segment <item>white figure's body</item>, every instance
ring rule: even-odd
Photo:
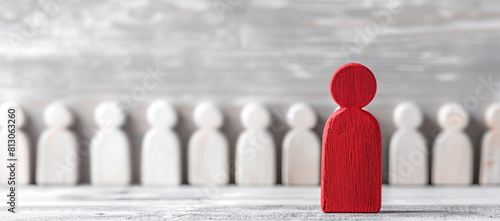
[[[481,158],[480,171],[479,183],[483,185],[496,184],[500,184],[500,104],[498,103],[489,107],[486,112],[486,122],[490,129],[484,136],[482,142]]]
[[[73,123],[73,117],[71,113],[63,103],[51,103],[46,109],[44,113],[44,121],[48,128],[42,133],[38,142],[37,159],[37,167],[36,182],[37,184],[62,185],[73,185],[78,182],[79,172],[80,157],[78,154],[78,149],[76,136],[67,128]]]
[[[306,104],[299,103],[292,106],[287,113],[287,120],[292,129],[285,137],[283,142],[282,159],[282,182],[286,185],[317,185],[320,181],[320,168],[321,144],[318,136],[311,129],[317,124],[317,117],[313,110]]]
[[[195,108],[194,115],[194,121],[198,128],[198,130],[191,136],[188,147],[188,182],[193,185],[212,184],[227,184],[229,181],[229,150],[228,143],[225,137],[218,129],[223,123],[223,115],[212,103],[202,103]]]
[[[105,102],[96,107],[95,118],[96,122],[100,129],[93,138],[90,151],[91,177],[91,185],[127,185],[131,183],[131,147],[127,136],[124,131],[120,128],[125,123],[126,117],[122,110],[116,102]]]
[[[272,136],[266,129],[270,123],[270,114],[261,104],[248,104],[243,108],[241,115],[242,122],[246,130],[240,135],[237,141],[235,163],[236,163],[235,180],[237,185],[271,185],[276,183],[276,153],[274,141]]]
[[[423,136],[417,129],[421,125],[423,117],[421,112],[417,105],[413,103],[402,103],[395,108],[394,115],[394,121],[398,129],[391,139],[389,154],[389,180],[390,184],[413,185],[424,185],[428,183],[428,156],[425,139]]]
[[[472,183],[473,179],[473,153],[471,141],[463,131],[468,123],[468,114],[459,106],[455,104],[447,104],[440,109],[438,116],[439,125],[444,129],[438,136],[433,147],[433,151],[432,184],[453,185],[468,185]]]
[[[145,135],[142,146],[142,152],[141,183],[144,185],[177,185],[181,184],[181,165],[180,142],[178,137],[172,129],[177,121],[177,116],[173,107],[165,101],[159,100],[151,104],[147,112],[147,120],[152,127]]]
[[[12,102],[4,102],[0,107],[0,146],[2,147],[0,153],[0,162],[2,162],[0,170],[0,184],[8,184],[8,180],[10,177],[10,168],[6,167],[15,162],[16,184],[27,184],[31,183],[31,175],[30,144],[26,135],[22,130],[26,121],[26,117],[20,106]],[[15,156],[13,157],[9,156],[8,146],[9,138],[8,139],[9,131],[9,124],[11,125],[15,123]],[[8,117],[8,111],[11,107],[15,109],[15,122],[8,122],[11,118]],[[7,161],[8,158],[14,158],[18,161]]]

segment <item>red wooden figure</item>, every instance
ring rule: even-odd
[[[372,100],[376,92],[376,79],[368,68],[360,64],[351,63],[342,66],[333,74],[330,84],[331,95],[335,101],[341,108],[333,113],[328,120],[323,131],[322,152],[321,197],[321,204],[323,212],[352,212],[375,213],[380,211],[381,205],[382,165],[381,134],[378,122],[374,116],[362,109]]]

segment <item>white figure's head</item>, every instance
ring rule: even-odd
[[[500,128],[500,103],[497,103],[490,105],[487,110],[485,115],[486,124],[491,128],[496,128],[496,129]]]
[[[298,103],[291,106],[287,113],[287,121],[289,125],[293,128],[310,129],[314,127],[316,125],[317,121],[317,117],[315,113],[312,108],[308,105],[303,103]]]
[[[241,113],[241,119],[243,126],[247,129],[263,129],[269,126],[270,122],[270,114],[266,108],[262,105],[257,103],[252,103],[250,104],[246,104]]]
[[[207,102],[203,102],[198,105],[195,109],[193,119],[194,117],[194,121],[198,128],[211,129],[216,129],[222,126],[223,122],[223,116],[220,110],[212,103]]]
[[[17,128],[21,128],[25,125],[26,119],[25,113],[24,112],[20,105],[16,104],[18,103],[7,101],[9,102],[5,102],[0,105],[0,121],[1,119],[0,126],[3,128],[10,123],[8,123],[8,120],[12,120],[9,117],[9,109],[14,109],[15,123]]]
[[[73,122],[73,116],[70,110],[62,103],[58,102],[54,102],[49,105],[45,110],[44,115],[44,121],[47,126],[53,128],[65,128],[71,126]]]
[[[462,130],[467,126],[469,119],[469,117],[467,113],[462,107],[457,104],[451,103],[453,104],[447,104],[441,107],[438,114],[438,121],[441,127],[445,129],[456,130]]]
[[[421,111],[418,106],[414,103],[409,102],[405,102],[400,104],[395,108],[393,118],[394,116],[394,121],[397,127],[400,128],[413,129],[417,129],[421,124],[423,120],[423,116]]]
[[[171,128],[177,123],[178,118],[175,110],[171,104],[166,101],[162,100],[157,100],[150,104],[147,111],[147,119],[150,125],[154,127]]]
[[[98,105],[98,106],[95,111],[95,120],[97,124],[100,128],[119,128],[124,125],[126,118],[126,116],[123,110],[119,105],[117,102],[109,101],[108,102],[104,102]]]

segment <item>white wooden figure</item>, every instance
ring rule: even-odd
[[[194,121],[198,128],[192,136],[191,136],[188,147],[188,182],[193,185],[212,184],[227,184],[229,181],[229,146],[226,138],[218,129],[223,125],[223,116],[219,109],[212,103],[201,103],[196,108],[194,112]]]
[[[0,184],[8,184],[10,174],[11,163],[15,163],[15,168],[16,184],[27,184],[31,183],[31,174],[30,144],[27,135],[22,130],[26,121],[26,117],[23,110],[18,104],[11,102],[4,102],[0,107],[0,146],[2,147],[0,153],[0,162],[2,162],[0,170]],[[15,124],[15,156],[13,157],[9,156],[8,146],[8,142],[9,129],[13,129],[8,127],[13,124]],[[7,122],[12,119],[8,115],[8,110],[11,108],[15,109],[15,122]],[[14,158],[18,160],[14,162],[7,161],[8,158]]]
[[[432,184],[453,185],[468,185],[472,183],[473,169],[473,151],[471,142],[468,136],[462,131],[468,123],[468,115],[458,104],[447,104],[442,107],[438,114],[438,121],[443,130],[438,136],[434,144],[433,151],[433,160],[431,178]]]
[[[181,163],[180,142],[178,136],[173,130],[173,128],[177,121],[177,116],[173,107],[168,102],[161,100],[159,100],[152,103],[147,110],[147,120],[152,127],[145,135],[142,146],[142,154],[141,181],[143,185],[177,185],[181,184]]]
[[[236,163],[235,180],[237,185],[271,185],[276,183],[276,150],[273,138],[270,132],[268,132],[266,128],[270,125],[270,115],[266,108],[259,104],[253,103],[245,106],[241,113],[241,120],[245,129],[245,131],[241,133],[237,141],[235,163]]]
[[[483,185],[500,184],[500,103],[496,103],[491,106],[487,109],[485,118],[486,122],[490,129],[484,136],[482,142],[481,158],[480,171],[479,183]]]
[[[73,116],[69,109],[62,103],[55,102],[51,104],[45,109],[44,116],[44,121],[48,128],[42,133],[38,142],[37,157],[37,165],[36,182],[37,184],[68,185],[73,185],[78,182],[79,174],[80,157],[78,153],[77,139],[74,133],[67,128],[73,123]]]
[[[288,132],[283,141],[282,160],[282,182],[286,185],[317,185],[320,181],[320,171],[321,143],[318,136],[311,129],[317,124],[317,117],[314,111],[306,104],[302,103],[298,103],[290,107],[287,114],[287,121],[292,129]]]
[[[394,121],[398,129],[391,139],[389,153],[389,180],[390,184],[417,185],[424,185],[428,183],[428,155],[425,138],[418,130],[418,128],[421,124],[423,119],[422,113],[416,104],[407,102],[398,105],[394,112]]]
[[[95,120],[100,129],[94,136],[91,144],[90,153],[91,175],[91,181],[92,185],[127,185],[131,183],[131,147],[127,136],[121,128],[125,122],[126,119],[126,115],[116,102],[104,102],[97,107],[95,113]]]

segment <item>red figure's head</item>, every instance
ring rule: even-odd
[[[377,89],[376,80],[372,72],[366,67],[360,64],[354,63],[350,63],[342,66],[333,74],[330,84],[330,89],[332,97],[339,106],[347,108],[361,108],[367,105],[374,97]]]

